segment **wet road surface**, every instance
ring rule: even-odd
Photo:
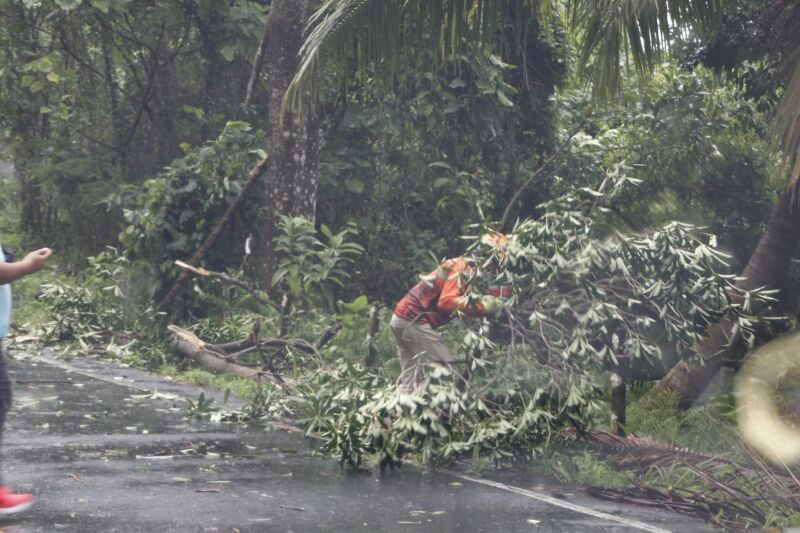
[[[312,445],[296,433],[190,420],[182,416],[186,405],[181,396],[196,400],[201,390],[117,365],[84,360],[62,363],[19,355],[10,362],[11,377],[16,380],[15,401],[0,451],[6,482],[15,489],[34,492],[35,507],[10,519],[0,519],[0,528],[4,533],[65,532],[172,532],[361,531],[438,532],[577,531],[600,532],[635,531],[713,531],[700,522],[680,515],[593,500],[578,491],[512,472],[491,472],[480,475],[445,472],[425,475],[410,466],[380,477],[369,471],[343,471],[335,461],[314,455]]]

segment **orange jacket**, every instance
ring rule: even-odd
[[[409,291],[395,307],[394,312],[397,316],[407,320],[428,324],[434,329],[440,327],[450,321],[454,311],[459,311],[467,316],[482,316],[485,312],[483,305],[479,303],[475,305],[467,306],[461,299],[469,290],[461,278],[462,272],[467,272],[471,269],[463,258],[447,259],[440,267],[433,271]]]

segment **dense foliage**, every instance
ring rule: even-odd
[[[12,178],[1,182],[3,244],[50,245],[60,259],[41,289],[19,287],[32,312],[31,338],[98,349],[128,362],[172,372],[178,362],[164,327],[169,319],[214,344],[256,339],[234,358],[274,379],[240,387],[254,401],[241,417],[292,417],[343,463],[357,466],[372,457],[391,465],[410,458],[429,463],[469,456],[479,465],[550,453],[550,442],[571,427],[581,436],[607,419],[607,376],[610,369],[663,374],[676,360],[693,361],[720,322],[730,329],[717,337],[750,347],[784,329],[796,306],[798,276],[789,269],[800,234],[795,178],[784,185],[796,153],[787,107],[800,102],[796,33],[800,12],[791,2],[657,0],[644,9],[611,9],[609,2],[336,0],[284,2],[265,0],[0,0],[0,159],[14,165]],[[394,384],[400,371],[388,322],[395,302],[420,274],[459,254],[468,258],[469,304],[491,285],[508,285],[512,294],[502,312],[483,321],[456,321],[442,331],[458,362],[451,368],[429,365],[425,386],[415,395],[400,394]],[[175,260],[188,261],[202,248],[196,277],[181,287]],[[507,232],[510,242],[500,250],[484,248],[477,237],[487,231]],[[188,409],[194,417],[221,412],[202,397]],[[765,275],[749,286],[737,274],[748,269]],[[229,209],[232,216],[205,248],[206,240]],[[257,168],[266,169],[253,189],[245,186]],[[170,287],[180,296],[159,308]],[[770,126],[776,116],[785,152]],[[259,337],[291,343],[258,346]]]
[[[325,448],[350,464],[359,465],[363,455],[377,453],[395,462],[409,451],[421,452],[425,461],[447,459],[469,451],[474,458],[500,459],[528,455],[567,424],[583,432],[595,422],[603,387],[602,371],[627,362],[629,368],[660,361],[668,354],[685,356],[709,324],[728,312],[751,344],[757,329],[767,323],[752,313],[771,298],[769,291],[759,290],[743,293],[733,286],[734,276],[727,273],[726,255],[713,247],[716,238],[686,224],[672,223],[652,233],[622,235],[611,230],[612,207],[626,191],[632,181],[623,175],[610,176],[597,189],[579,188],[542,206],[542,217],[520,221],[509,235],[509,242],[500,250],[484,250],[478,243],[470,259],[475,266],[465,281],[475,289],[467,301],[491,283],[510,286],[512,298],[503,320],[507,335],[495,343],[484,326],[466,330],[454,377],[449,370],[432,364],[425,389],[412,395],[399,393],[384,376],[349,362],[316,376],[307,386],[304,408],[309,432],[320,433],[326,440]]]

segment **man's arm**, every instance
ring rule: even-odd
[[[49,248],[44,248],[28,253],[21,261],[10,263],[0,263],[0,285],[7,284],[17,280],[25,276],[36,272],[42,268],[52,252]]]
[[[474,305],[466,305],[463,297],[466,293],[461,278],[461,274],[466,268],[466,263],[462,258],[458,258],[450,265],[447,271],[447,277],[444,279],[437,305],[438,309],[443,312],[451,313],[458,311],[467,316],[472,317],[479,317],[485,315],[485,310],[482,302],[478,302]]]

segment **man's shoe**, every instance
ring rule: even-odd
[[[0,487],[0,515],[10,514],[26,510],[33,504],[33,496],[29,494],[20,494],[14,493],[4,487]]]

